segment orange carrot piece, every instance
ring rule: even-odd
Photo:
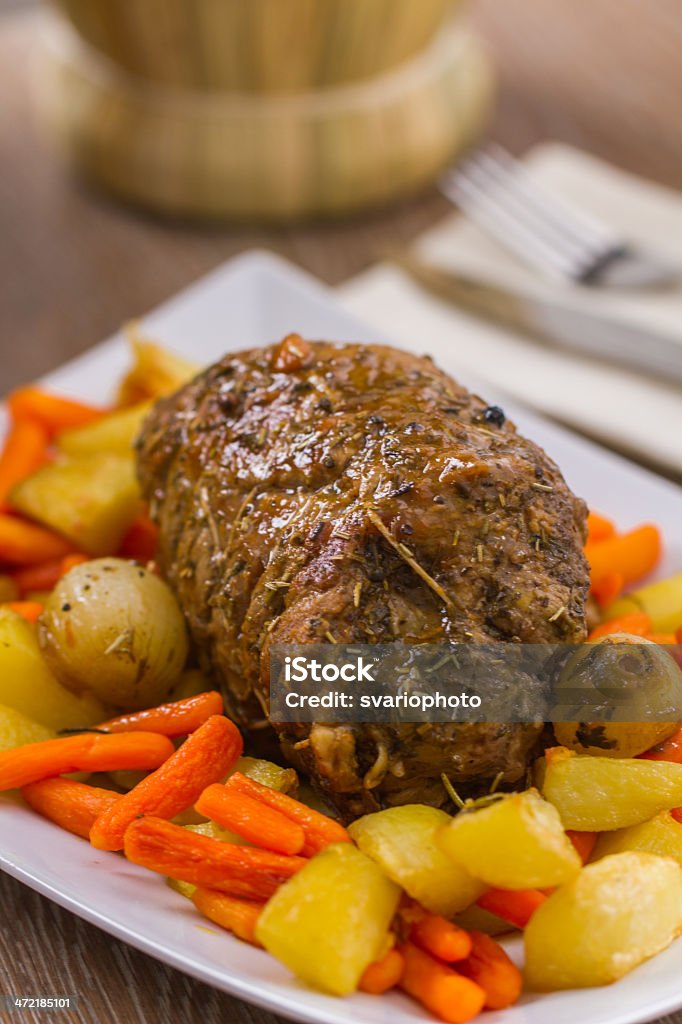
[[[59,559],[54,559],[18,570],[13,573],[12,577],[22,595],[39,591],[47,591],[53,589],[62,577],[76,566],[88,560],[88,556],[82,554],[74,553]]]
[[[652,747],[651,749],[639,755],[640,758],[659,761],[669,761],[677,763],[682,763],[682,726],[676,732],[666,739]]]
[[[599,512],[588,512],[588,535],[587,544],[594,544],[598,541],[606,541],[615,534],[615,525],[612,519],[607,519],[606,516],[600,515]]]
[[[60,777],[54,777],[32,783],[22,788],[22,796],[33,809],[66,830],[87,839],[91,828],[97,816],[120,799],[120,794],[107,790],[87,785],[77,781]]]
[[[472,944],[468,933],[457,925],[434,913],[427,913],[413,924],[410,933],[410,939],[424,951],[445,962],[454,962],[465,959],[471,952]]]
[[[54,776],[80,771],[111,771],[127,769],[153,770],[157,768],[175,752],[170,740],[155,733],[137,733],[114,735],[105,735],[85,732],[76,735],[31,743],[0,753],[0,791],[23,787],[30,783]]]
[[[682,824],[682,808],[676,808],[671,811],[671,814],[675,821]]]
[[[477,931],[470,932],[472,944],[471,952],[468,958],[457,966],[458,972],[480,985],[485,994],[485,1008],[493,1010],[503,1009],[515,1003],[521,994],[522,986],[522,974],[502,947],[490,936]]]
[[[546,895],[537,889],[515,890],[510,890],[498,888],[491,888],[482,894],[477,901],[477,905],[519,928],[524,928],[528,923],[534,912],[546,900]]]
[[[587,519],[587,543],[592,543],[601,541],[611,538],[616,532],[613,521],[593,511],[589,511]]]
[[[226,788],[242,793],[278,811],[286,817],[300,825],[304,832],[306,839],[302,852],[303,856],[311,856],[333,843],[351,841],[347,831],[339,822],[308,807],[299,801],[285,794],[270,788],[247,777],[239,772],[235,772],[226,782]]]
[[[304,847],[306,838],[301,826],[277,810],[252,797],[218,783],[208,786],[203,792],[195,804],[196,811],[259,847],[283,854],[292,855],[300,853]]]
[[[96,407],[46,391],[39,387],[31,385],[14,391],[8,398],[7,403],[14,420],[29,419],[39,423],[51,437],[66,429],[91,423],[105,415],[107,410]]]
[[[12,602],[6,602],[3,606],[22,616],[29,623],[34,624],[43,611],[43,605],[35,601],[14,601]]]
[[[236,935],[237,937],[250,944],[262,947],[261,943],[257,940],[255,932],[257,923],[265,903],[242,899],[214,890],[198,887],[192,895],[192,900],[197,909],[208,919]]]
[[[566,830],[566,834],[581,858],[583,865],[589,860],[597,840],[597,833],[584,831]]]
[[[125,714],[99,724],[97,728],[112,733],[134,731],[145,731],[156,732],[172,738],[188,735],[196,730],[212,716],[223,714],[223,698],[217,691],[210,691],[186,699],[161,705],[145,710]]]
[[[12,422],[0,457],[0,508],[6,509],[8,497],[13,487],[43,465],[47,457],[48,436],[46,430],[36,421],[27,419]]]
[[[145,563],[154,559],[158,542],[158,528],[147,515],[140,515],[133,523],[122,542],[118,553],[120,557],[132,559],[141,563]]]
[[[70,553],[72,549],[70,543],[50,530],[14,516],[0,513],[0,560],[15,565],[33,565],[55,559],[62,558]]]
[[[606,608],[619,597],[625,586],[625,579],[622,573],[618,572],[610,572],[597,579],[592,581],[590,591],[600,607]]]
[[[380,995],[399,984],[403,976],[405,963],[402,953],[397,948],[391,948],[382,958],[368,965],[361,977],[359,984],[359,989],[367,994]]]
[[[588,543],[585,547],[585,554],[590,566],[592,582],[597,582],[609,573],[618,572],[622,574],[626,586],[634,583],[649,574],[656,567],[661,555],[661,541],[660,532],[655,525],[646,524],[628,532],[594,543]]]
[[[644,612],[631,612],[605,622],[593,629],[589,635],[588,640],[591,641],[617,633],[626,633],[645,638],[651,633],[651,618]]]
[[[448,1024],[465,1024],[481,1011],[485,1003],[485,992],[476,982],[464,977],[448,966],[436,960],[408,941],[398,948],[404,959],[404,971],[399,984],[402,989],[418,1001],[427,1009]]]
[[[94,823],[90,836],[92,845],[102,850],[119,850],[123,848],[126,829],[134,819],[142,815],[151,815],[157,818],[169,819],[192,806],[206,786],[224,777],[242,753],[243,743],[239,730],[230,720],[220,715],[214,715],[207,719],[158,770],[147,776],[125,794],[116,805],[103,813]],[[131,732],[131,736],[143,734]]]
[[[672,633],[656,633],[652,632],[645,638],[660,645],[673,646],[677,644],[676,634]]]
[[[223,842],[217,839],[191,832],[182,827],[155,817],[142,817],[132,822],[126,831],[124,849],[126,857],[133,862],[161,874],[204,888],[214,889],[240,898],[262,901],[269,899],[282,883],[292,876],[308,862],[302,857],[282,855],[245,846]]]

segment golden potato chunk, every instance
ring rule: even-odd
[[[575,755],[562,748],[554,748],[546,759],[542,795],[557,808],[565,828],[581,831],[607,831],[624,828],[648,820],[659,812],[682,805],[682,765],[669,762],[658,762],[641,759],[617,759]]]
[[[603,833],[598,839],[591,860],[597,860],[609,855],[629,851],[647,852],[676,859],[682,867],[682,825],[667,811],[663,811],[646,822],[615,831]]]
[[[525,976],[528,987],[542,991],[595,986],[611,983],[669,945],[682,929],[682,869],[674,860],[640,852],[626,852],[605,858],[584,868],[574,880],[558,889],[534,914],[525,931]]]
[[[125,409],[116,411],[90,424],[62,432],[58,437],[57,444],[59,450],[67,456],[86,456],[110,453],[130,458],[133,453],[133,446],[145,417],[151,408],[153,402],[147,401]]]
[[[6,751],[25,744],[32,743],[54,738],[56,733],[44,725],[25,715],[11,707],[0,705],[0,751]]]
[[[485,887],[459,865],[453,863],[436,842],[435,832],[453,820],[445,812],[425,805],[414,804],[395,807],[367,815],[349,825],[349,833],[361,850],[378,863],[388,877],[401,886],[411,896],[432,912],[448,917],[474,903]]]
[[[521,793],[505,795],[488,805],[463,810],[445,827],[438,830],[437,839],[442,849],[456,863],[488,885],[510,889],[541,888],[562,884],[578,872],[581,865],[579,856],[565,833],[559,815],[554,807],[542,798],[535,789]]]
[[[50,671],[41,654],[34,628],[19,615],[8,609],[0,609],[0,702],[18,711],[51,730],[89,726],[105,720],[110,715],[106,706],[93,696],[88,695],[78,696],[61,685]]]
[[[97,454],[72,458],[65,457],[40,469],[13,488],[10,497],[12,505],[21,512],[56,531],[74,543],[77,548],[94,556],[115,552],[139,511],[141,500],[132,458],[109,454]]]
[[[256,936],[266,949],[300,978],[315,987],[337,995],[347,995],[355,990],[366,967],[385,952],[388,942],[388,930],[399,900],[400,890],[381,870],[376,863],[349,842],[330,846],[316,856],[280,888],[265,906],[256,929]]]

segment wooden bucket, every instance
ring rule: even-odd
[[[285,222],[303,218],[343,215],[409,195],[429,183],[447,163],[472,142],[485,121],[494,91],[490,61],[475,37],[452,20],[444,25],[425,49],[397,68],[361,82],[291,94],[267,95],[181,89],[160,85],[130,74],[82,42],[68,27],[55,22],[45,43],[43,102],[72,161],[88,178],[123,199],[161,213],[190,218]]]
[[[269,92],[300,91],[369,77],[401,64],[426,46],[448,15],[461,4],[462,0],[55,0],[84,39],[131,73],[160,83],[197,89]]]

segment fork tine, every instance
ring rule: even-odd
[[[494,143],[481,153],[490,168],[495,167],[499,175],[504,175],[506,179],[537,213],[550,221],[564,232],[571,235],[583,245],[597,245],[610,248],[620,245],[619,240],[609,228],[579,208],[575,207],[561,195],[552,193],[541,184],[535,181],[526,167],[499,144]]]
[[[583,240],[579,240],[548,216],[532,202],[528,202],[518,178],[513,172],[508,172],[486,153],[482,152],[473,157],[469,163],[461,170],[461,177],[479,188],[489,201],[497,203],[540,238],[572,260],[582,261],[587,248]]]
[[[573,275],[574,260],[546,241],[522,219],[518,218],[505,204],[492,196],[473,179],[459,171],[446,174],[441,180],[440,185],[443,193],[455,202],[494,236],[503,236],[505,243],[525,259],[560,278]]]

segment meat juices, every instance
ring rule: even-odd
[[[160,563],[183,608],[204,668],[222,684],[228,711],[247,731],[268,729],[268,648],[275,643],[437,643],[441,641],[555,643],[584,641],[588,568],[583,555],[586,509],[543,450],[520,435],[498,407],[489,407],[424,358],[384,346],[305,341],[293,334],[277,345],[230,354],[152,410],[139,441],[139,478],[160,530]],[[388,805],[410,802],[443,803],[447,798],[439,777],[444,771],[462,792],[481,791],[500,771],[508,784],[521,779],[538,743],[540,725],[447,724],[423,725],[281,725],[276,728],[285,758],[312,778],[346,819]]]

